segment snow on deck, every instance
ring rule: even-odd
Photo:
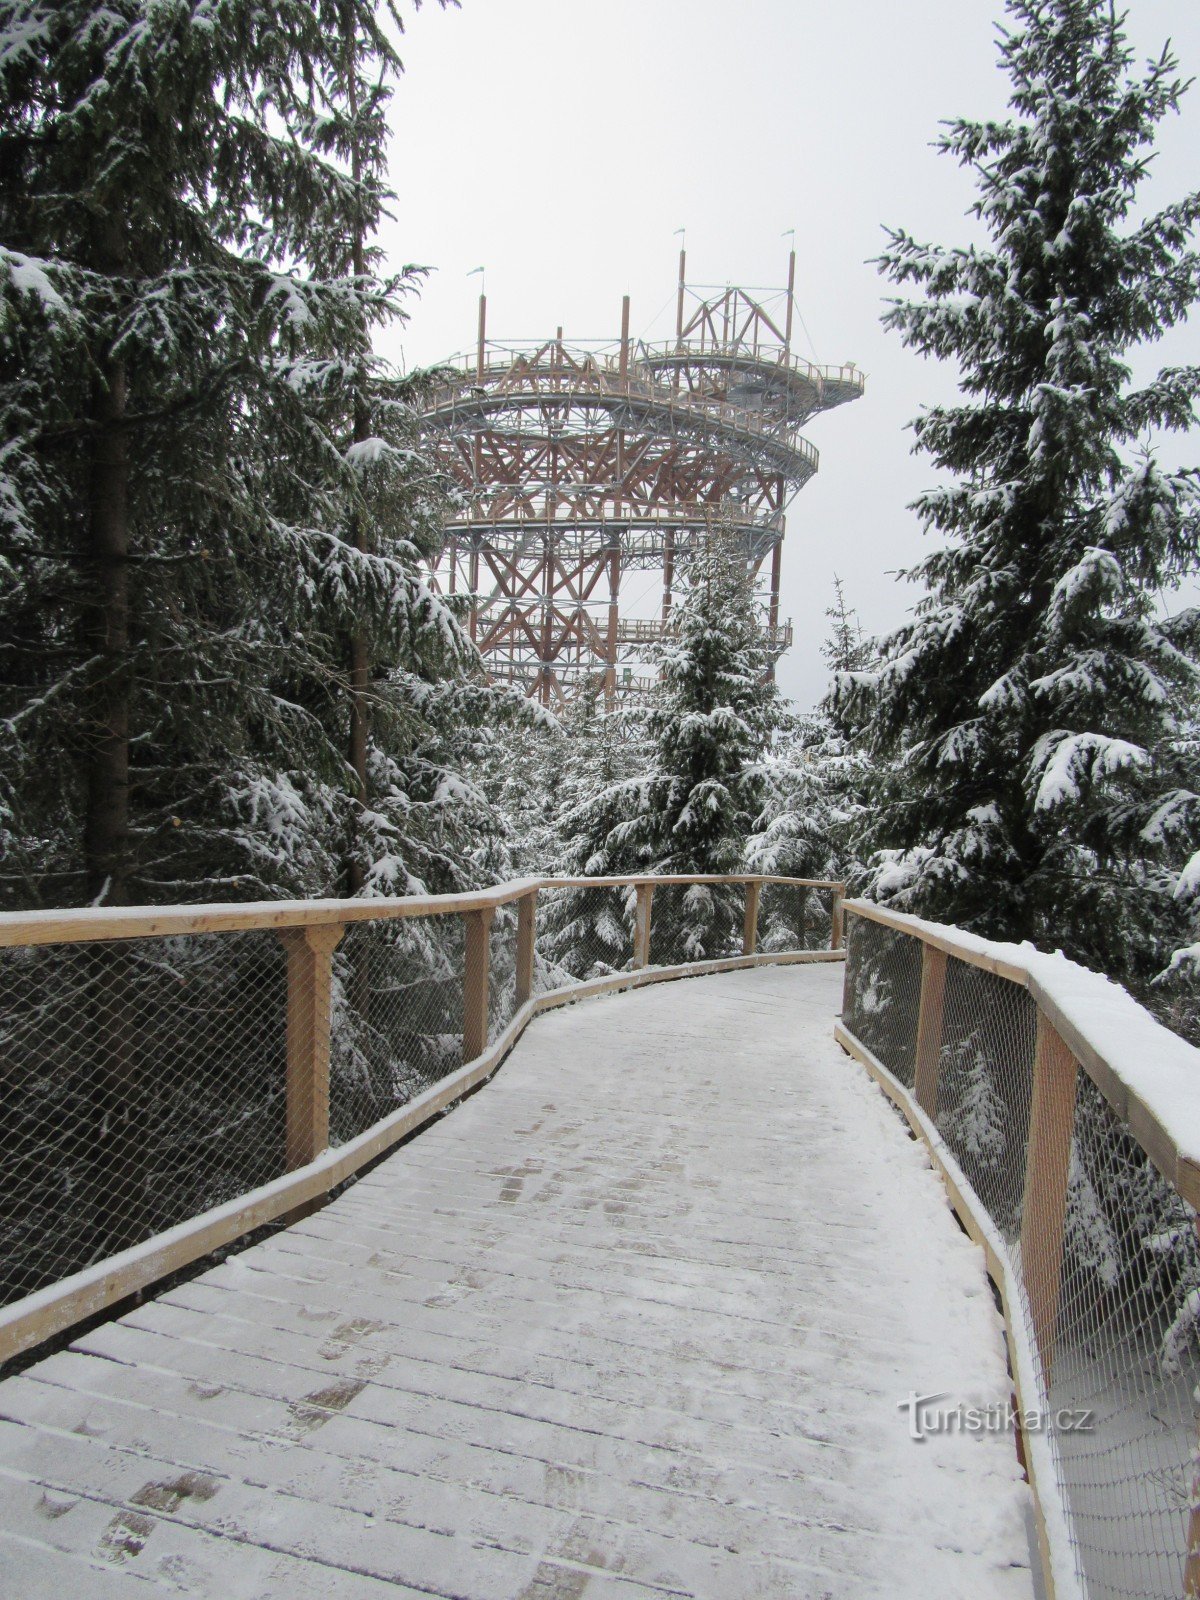
[[[6,1596],[146,1596],[154,1592],[295,1600],[428,1594],[480,1600],[622,1600],[675,1594],[729,1600],[896,1596],[1024,1600],[1032,1594],[1024,1489],[1009,1434],[957,1432],[914,1443],[901,1402],[913,1391],[999,1407],[1010,1398],[999,1324],[979,1254],[958,1229],[935,1175],[882,1096],[830,1039],[842,969],[817,965],[745,970],[583,1003],[536,1020],[492,1083],[310,1218],[92,1333],[0,1386],[0,1586]]]

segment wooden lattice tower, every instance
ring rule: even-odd
[[[864,378],[853,366],[818,368],[792,353],[795,253],[790,257],[788,287],[760,299],[732,286],[710,294],[687,285],[681,251],[675,339],[662,345],[630,340],[628,296],[623,303],[620,341],[606,345],[566,345],[561,331],[541,345],[504,346],[486,338],[486,300],[481,295],[477,349],[448,363],[458,372],[427,404],[423,428],[437,460],[460,490],[462,513],[450,524],[434,575],[445,591],[472,595],[471,632],[494,680],[516,683],[547,705],[560,706],[577,693],[603,691],[608,698],[650,682],[645,651],[671,624],[673,590],[680,565],[715,524],[744,540],[774,654],[790,644],[790,627],[779,618],[780,565],[786,504],[817,470],[818,453],[798,432],[806,418],[862,395]],[[654,616],[621,616],[622,578],[633,569],[661,573],[661,601]]]

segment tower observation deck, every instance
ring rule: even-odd
[[[486,299],[481,295],[477,348],[446,363],[454,374],[426,400],[422,431],[437,463],[458,489],[459,504],[434,568],[441,590],[472,595],[470,627],[493,681],[514,683],[546,705],[560,707],[579,694],[602,692],[609,699],[653,682],[646,652],[671,628],[674,587],[689,556],[715,526],[742,540],[774,658],[791,642],[790,626],[778,616],[784,514],[791,497],[817,472],[818,454],[798,430],[811,416],[862,396],[865,378],[852,366],[816,367],[793,353],[795,253],[790,256],[787,289],[764,292],[688,285],[681,251],[675,339],[661,344],[630,340],[628,296],[623,301],[620,341],[565,344],[562,329],[542,343],[502,344],[487,339]],[[647,587],[628,580],[639,572],[652,573],[653,605],[647,610]]]

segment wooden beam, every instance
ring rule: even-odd
[[[757,929],[762,886],[760,882],[748,881],[745,887],[745,904],[742,949],[743,955],[753,955],[757,948]]]
[[[844,908],[845,884],[835,884],[833,888],[831,912],[831,926],[830,949],[839,950],[844,947]]]
[[[521,898],[518,904],[517,951],[516,964],[516,993],[515,1002],[518,1009],[532,997],[535,961],[536,924],[538,893],[536,889]]]
[[[1021,1266],[1044,1378],[1048,1382],[1054,1354],[1061,1289],[1063,1241],[1070,1155],[1076,1103],[1078,1068],[1076,1059],[1052,1023],[1039,1011],[1038,1016],[1024,1193],[1021,1224]]]
[[[914,1091],[917,1102],[931,1121],[936,1120],[940,1058],[943,1036],[944,995],[948,958],[945,952],[927,944],[922,947],[922,975],[917,1028]]]
[[[857,899],[846,902],[845,910],[852,914],[911,935],[920,939],[922,943],[944,951],[967,964],[992,973],[1024,987],[1029,987],[1029,974],[1024,967],[991,955],[949,935],[935,933],[917,919],[902,913],[892,911],[868,901]]]
[[[643,881],[637,884],[637,897],[633,957],[634,970],[646,968],[649,964],[652,906],[654,884]]]
[[[290,1171],[310,1164],[327,1148],[329,1128],[329,1086],[332,953],[344,933],[344,924],[336,923],[281,931],[280,936],[287,954],[286,1068],[286,1167]]]

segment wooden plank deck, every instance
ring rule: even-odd
[[[311,1218],[155,1300],[0,1385],[0,1590],[8,1597],[188,1594],[224,1599],[434,1595],[474,1600],[618,1600],[681,1594],[720,1600],[895,1596],[1025,1600],[1033,1594],[1024,1488],[1008,1434],[956,1434],[913,1443],[900,1402],[913,1390],[968,1403],[1003,1403],[1009,1395],[1000,1330],[979,1254],[959,1232],[935,1176],[881,1095],[830,1040],[840,967],[753,968],[586,1002],[535,1021],[493,1083]]]

